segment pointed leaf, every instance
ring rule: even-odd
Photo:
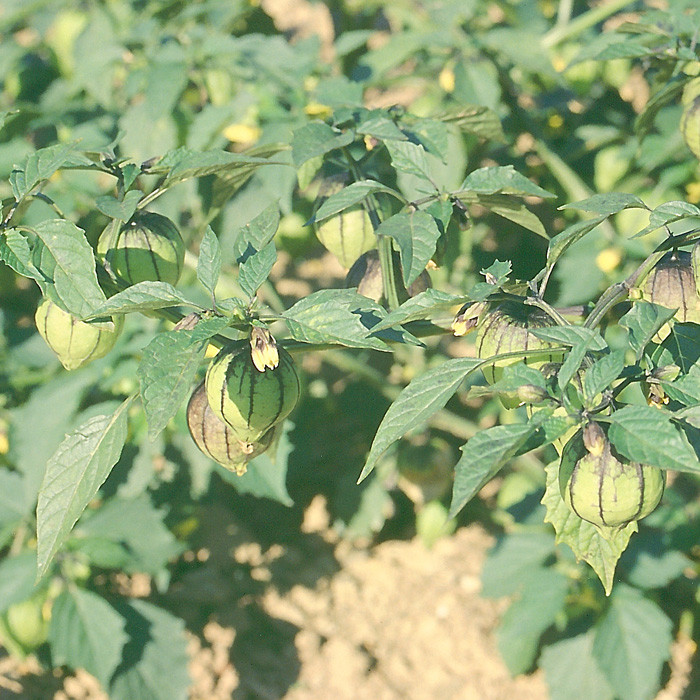
[[[512,165],[506,166],[490,166],[481,168],[470,173],[462,184],[459,190],[468,190],[480,194],[495,194],[499,193],[524,196],[536,196],[544,198],[554,198],[556,195],[540,187],[514,169]]]
[[[558,478],[558,463],[554,462],[545,468],[547,477],[545,493],[541,502],[546,508],[545,522],[551,523],[555,530],[557,543],[567,544],[573,551],[577,558],[586,561],[595,571],[604,587],[608,596],[612,589],[616,565],[621,555],[625,550],[630,538],[638,529],[637,522],[632,522],[618,530],[607,532],[604,536],[596,526],[579,518],[566,504],[561,496]]]
[[[463,295],[456,295],[433,288],[429,288],[409,299],[396,309],[388,314],[385,319],[373,327],[375,332],[390,328],[395,325],[404,324],[417,320],[447,318],[451,321],[456,311],[470,298]]]
[[[66,144],[59,144],[40,149],[32,154],[28,155],[22,166],[13,168],[9,179],[15,200],[18,201],[28,194],[40,183],[48,179],[63,165],[75,157],[76,142]],[[90,163],[85,158],[86,165]]]
[[[667,413],[651,406],[629,405],[619,410],[614,411],[610,417],[610,426],[608,437],[617,451],[628,459],[663,469],[673,469],[679,471],[700,472],[700,462],[685,436],[671,421]]]
[[[597,395],[608,387],[621,373],[625,365],[625,349],[614,350],[614,351],[594,362],[592,366],[586,370],[583,387],[585,396],[589,401],[593,401]]]
[[[0,259],[20,275],[36,280],[40,287],[43,294],[45,287],[45,276],[38,270],[33,261],[33,253],[29,243],[22,233],[14,229],[8,229],[0,239]]]
[[[101,415],[93,417],[65,438],[49,462],[39,493],[37,509],[37,561],[38,579],[45,574],[52,559],[67,537],[75,523],[107,477],[120,456],[127,436],[127,411],[132,399],[127,399],[112,416]]]
[[[459,358],[446,361],[419,376],[406,386],[389,408],[384,416],[375,436],[365,464],[359,479],[360,482],[370,474],[382,454],[408,431],[424,423],[436,412],[445,406],[467,376],[483,364],[482,360],[474,358]]]
[[[296,340],[316,344],[334,344],[360,348],[370,348],[387,351],[387,345],[379,338],[371,336],[372,328],[385,317],[386,313],[378,304],[352,290],[323,290],[313,293],[299,301],[283,313],[290,335]]]
[[[151,310],[181,305],[199,308],[195,303],[191,301],[167,282],[143,281],[130,286],[126,289],[112,296],[92,311],[87,318],[95,318],[108,315],[129,313],[139,311]]]
[[[644,301],[636,301],[630,310],[620,319],[619,324],[628,330],[628,338],[630,345],[635,352],[637,362],[643,357],[644,350],[654,336],[675,314],[675,310]]]
[[[107,687],[110,679],[121,659],[123,649],[128,639],[125,629],[125,619],[101,597],[93,592],[74,587],[63,591],[53,603],[49,640],[51,646],[52,662],[57,666],[66,665],[74,669],[85,669],[99,680],[103,687]]]
[[[409,213],[399,213],[384,221],[377,230],[377,236],[387,236],[393,238],[398,245],[402,268],[404,285],[408,288],[421,273],[434,253],[440,233],[434,218],[429,214],[423,211],[414,211]]]
[[[590,219],[578,222],[568,227],[554,237],[550,239],[547,255],[547,269],[552,268],[558,260],[570,246],[577,242],[601,223],[607,219],[607,215],[599,215]]]
[[[294,131],[292,143],[292,156],[295,166],[298,168],[310,159],[336,149],[347,146],[353,142],[356,136],[350,131],[342,132],[322,122],[311,122]]]
[[[615,214],[625,209],[634,208],[647,208],[645,204],[640,198],[635,195],[624,193],[609,193],[597,194],[584,200],[563,205],[559,209],[573,209],[590,212],[607,216]]]
[[[96,198],[95,203],[97,209],[110,218],[125,222],[129,221],[135,212],[138,204],[144,194],[138,190],[131,190],[125,194],[124,199],[121,201],[111,196],[106,195]]]
[[[213,295],[218,281],[221,269],[221,251],[218,238],[209,225],[200,244],[197,266],[197,276],[201,284]]]
[[[93,251],[86,239],[83,231],[69,221],[61,219],[44,220],[31,229],[37,235],[44,245],[44,253],[48,258],[50,271],[45,269],[42,259],[42,272],[53,281],[55,292],[67,310],[82,319],[87,317],[104,302],[106,298],[97,281]]]
[[[386,141],[384,144],[389,152],[393,166],[397,171],[407,173],[415,176],[432,184],[430,172],[430,166],[428,161],[426,152],[422,146],[406,141]]]
[[[455,468],[455,478],[449,517],[454,517],[483,486],[491,480],[520,449],[537,428],[530,423],[522,424],[500,425],[482,430],[475,435],[461,448],[462,456]]]
[[[351,184],[334,194],[325,199],[312,218],[308,223],[318,223],[327,219],[361,202],[369,195],[378,192],[382,192],[392,195],[400,201],[405,202],[405,198],[397,191],[383,184],[373,180],[362,180]]]
[[[641,237],[673,222],[692,217],[700,217],[700,208],[688,202],[680,201],[671,201],[663,204],[654,209],[649,216],[649,225],[641,231],[633,236],[633,238]]]

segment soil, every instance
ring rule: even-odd
[[[191,677],[190,700],[499,700],[547,700],[549,696],[542,672],[511,678],[496,649],[494,629],[508,603],[480,597],[480,570],[493,538],[477,524],[467,525],[427,549],[420,540],[388,540],[369,548],[337,539],[329,525],[323,498],[317,497],[307,509],[301,532],[288,544],[262,544],[252,531],[236,522],[229,509],[213,509],[200,537],[208,546],[187,553],[190,567],[176,575],[166,595],[156,600],[187,620]],[[0,700],[107,700],[94,678],[83,672],[44,671],[33,656],[21,662],[8,656],[0,657]],[[697,697],[688,686],[690,665],[696,646],[689,639],[674,646],[670,678],[656,700],[677,700]],[[131,596],[154,596],[148,577],[134,577],[120,582]]]

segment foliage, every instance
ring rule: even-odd
[[[700,376],[700,329],[687,309],[698,311],[700,185],[692,135],[699,58],[700,13],[680,0],[664,11],[634,2],[635,15],[616,15],[628,2],[576,7],[546,2],[337,3],[327,19],[334,41],[317,31],[284,37],[272,3],[232,2],[74,4],[57,1],[40,4],[11,3],[0,18],[6,39],[0,48],[5,77],[0,98],[0,297],[3,325],[0,424],[0,600],[4,645],[21,653],[39,650],[47,664],[88,669],[113,698],[174,699],[186,697],[184,621],[159,603],[208,507],[270,499],[298,511],[320,492],[344,536],[375,536],[393,525],[416,530],[428,545],[479,512],[501,535],[484,569],[484,595],[513,597],[498,629],[499,648],[513,674],[543,667],[554,700],[581,696],[647,700],[660,686],[673,635],[698,633],[680,625],[696,602]],[[273,438],[262,447],[227,423],[241,455],[259,454],[232,472],[198,452],[187,433],[186,404],[219,347],[251,353],[248,417],[255,407],[257,372],[274,373],[287,351],[302,373],[302,400],[287,422],[272,405]],[[583,520],[564,502],[559,489],[557,450],[573,433],[592,454],[598,449],[586,432],[595,419],[621,463],[668,471],[665,500],[646,520],[608,529]],[[161,280],[154,260],[149,277],[132,285],[109,262],[118,236],[147,211],[168,218],[187,246],[182,277]],[[79,321],[121,335],[108,355],[67,373],[33,327],[34,310],[43,296]],[[525,326],[521,346],[478,352],[467,333],[505,303],[543,314],[549,322]],[[668,251],[690,248],[694,285],[668,309],[643,282]],[[11,630],[9,612],[30,599],[51,612],[47,632],[31,644]],[[343,278],[359,257],[375,255],[379,265],[365,267],[376,295],[363,295]],[[121,575],[147,575],[152,599],[129,597],[117,583]],[[265,398],[287,408],[282,383]],[[491,499],[481,489],[496,477],[499,494]],[[409,522],[398,503],[413,500]],[[320,271],[300,280],[309,261]]]

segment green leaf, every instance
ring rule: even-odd
[[[177,412],[181,403],[188,397],[192,390],[197,371],[204,357],[208,343],[207,337],[193,342],[193,331],[166,331],[157,335],[144,349],[137,373],[139,379],[142,402],[148,425],[149,440],[154,440]]]
[[[601,223],[607,219],[607,215],[599,215],[590,219],[578,222],[568,227],[554,237],[550,239],[547,254],[547,268],[551,269],[558,260],[570,246],[577,242]]]
[[[620,318],[619,324],[628,330],[628,340],[630,345],[635,352],[636,360],[639,361],[643,355],[646,347],[655,335],[675,314],[675,309],[671,309],[648,302],[642,301],[636,301],[628,312]]]
[[[535,431],[535,425],[524,424],[499,425],[479,431],[462,446],[462,455],[455,468],[455,478],[450,509],[450,517],[454,517],[483,486],[495,476],[518,451]]]
[[[672,639],[672,622],[661,609],[638,590],[624,584],[618,584],[611,597],[610,606],[597,626],[593,648],[593,654],[599,666],[605,674],[616,694],[622,700],[650,700],[658,692],[661,671],[664,663],[669,659]]]
[[[512,195],[500,194],[477,194],[469,191],[459,193],[458,199],[466,205],[478,205],[504,218],[514,222],[550,241],[549,236],[539,218],[526,207],[521,198]]]
[[[647,209],[645,203],[636,195],[624,193],[614,193],[596,194],[586,199],[560,206],[559,209],[573,209],[595,213],[601,215],[609,216],[618,213],[623,210],[633,208],[638,208]]]
[[[143,193],[138,190],[131,190],[125,194],[124,199],[121,201],[111,196],[107,195],[96,198],[95,203],[98,210],[110,218],[119,220],[125,222],[129,221],[134,214],[139,202],[143,198]]]
[[[384,318],[385,312],[378,304],[350,289],[339,290],[323,290],[313,293],[299,301],[283,313],[290,334],[295,340],[316,344],[330,344],[361,348],[370,348],[387,351],[387,346],[381,339],[370,335],[374,326]]]
[[[84,669],[97,678],[104,688],[108,687],[110,679],[120,662],[123,650],[128,640],[123,617],[98,594],[72,586],[63,591],[53,603],[49,640],[53,663],[57,666],[65,665],[75,669]]]
[[[278,227],[280,216],[276,203],[269,206],[254,219],[241,229],[234,245],[234,254],[239,265],[239,283],[244,293],[250,298],[254,297],[260,286],[266,281],[277,258],[277,252],[273,239]]]
[[[221,270],[221,251],[218,238],[209,225],[208,225],[200,245],[197,266],[197,277],[200,282],[213,296],[215,288],[217,284]]]
[[[404,286],[409,287],[421,273],[434,253],[440,233],[434,218],[424,211],[400,212],[384,221],[377,230],[377,236],[388,236],[396,241],[399,251],[402,266]]]
[[[393,167],[398,171],[413,175],[427,182],[432,184],[431,170],[425,149],[420,145],[415,144],[408,141],[386,141],[385,145],[390,155]]]
[[[23,475],[15,471],[11,471],[4,467],[0,467],[0,525],[16,523],[24,518],[32,510],[26,502],[24,490],[25,487]]]
[[[36,567],[36,552],[26,550],[16,555],[4,557],[0,563],[0,614],[5,612],[9,607],[30,597],[35,591]]]
[[[447,125],[440,120],[427,118],[419,118],[407,125],[403,123],[402,127],[404,131],[410,138],[410,140],[421,144],[425,150],[440,159],[443,163],[447,163],[450,155],[449,150],[449,131]]]
[[[188,299],[169,283],[157,281],[143,281],[135,284],[109,298],[91,312],[87,318],[97,318],[103,316],[115,314],[124,314],[139,311],[151,310],[183,305],[198,308],[196,304]]]
[[[445,318],[447,314],[450,322],[457,311],[470,297],[462,295],[456,295],[433,288],[429,288],[414,297],[410,298],[393,311],[388,314],[385,319],[372,328],[376,332],[390,328],[397,325],[404,324],[417,320],[440,318]]]
[[[688,202],[682,201],[671,201],[663,204],[654,209],[649,216],[649,225],[641,231],[633,236],[633,238],[641,237],[671,223],[691,217],[700,217],[700,208]]]
[[[510,672],[514,676],[528,671],[532,666],[538,653],[540,637],[555,621],[564,608],[569,587],[568,578],[563,574],[552,569],[541,569],[528,576],[517,597],[510,605],[500,620],[496,631],[498,648]]]
[[[26,157],[22,166],[13,168],[9,179],[15,200],[19,201],[28,194],[40,183],[48,179],[62,166],[76,157],[75,152],[77,142],[66,144],[59,144],[40,149]],[[91,164],[88,160],[84,159],[85,164]]]
[[[217,470],[223,479],[231,484],[241,493],[250,494],[259,498],[266,498],[279,502],[286,506],[292,506],[294,502],[288,492],[286,482],[289,455],[293,448],[288,436],[294,426],[290,421],[286,421],[276,450],[273,455],[267,452],[257,457],[248,463],[246,473],[240,476],[223,468]]]
[[[40,222],[31,229],[43,243],[43,252],[47,258],[42,257],[42,271],[48,279],[52,279],[55,293],[67,311],[82,319],[90,316],[93,311],[103,304],[106,298],[97,281],[93,251],[86,239],[83,231],[69,221],[61,219],[53,219]]]
[[[233,153],[221,150],[195,151],[182,147],[167,153],[155,164],[150,167],[148,172],[155,173],[168,173],[161,187],[163,189],[192,178],[215,174],[221,177],[229,177],[244,174],[246,179],[259,167],[271,163],[264,157],[242,153]],[[271,155],[281,148],[268,148],[266,155]]]
[[[355,137],[351,131],[342,132],[322,122],[311,122],[294,131],[292,143],[292,156],[294,164],[298,168],[304,163],[312,158],[349,145],[354,141]]]
[[[369,135],[382,140],[407,140],[407,136],[399,128],[393,120],[387,117],[384,110],[377,109],[369,111],[366,116],[359,121],[356,129],[357,133]]]
[[[546,646],[542,653],[539,664],[544,671],[551,695],[551,700],[580,700],[587,698],[598,700],[614,700],[615,695],[593,654],[594,632],[590,630],[584,634],[562,640]]]
[[[551,326],[553,327],[534,328],[529,331],[541,339],[556,344],[574,347],[581,344],[586,344],[588,348],[593,351],[603,351],[608,347],[606,342],[597,330],[587,328],[580,326]]]
[[[540,187],[514,169],[512,165],[506,166],[492,166],[484,167],[474,171],[468,175],[460,187],[460,189],[474,192],[478,194],[490,195],[499,193],[523,196],[536,196],[544,198],[554,198],[556,195]],[[454,196],[460,196],[458,191]]]
[[[134,599],[122,599],[114,605],[125,620],[125,629],[130,639],[123,651],[123,657],[108,687],[109,700],[187,700],[190,681],[187,669],[188,661],[184,621],[144,600]]]
[[[683,374],[689,373],[692,367],[700,361],[700,326],[693,323],[680,323],[674,322],[671,332],[659,346],[655,347],[651,353],[653,363],[657,366],[674,364],[679,366]]]
[[[659,468],[698,473],[700,470],[700,464],[694,451],[683,434],[672,422],[668,414],[654,407],[639,405],[629,405],[612,413],[610,417],[610,427],[608,437],[617,451],[628,459]]]
[[[9,229],[0,238],[0,259],[20,275],[32,279],[36,280],[43,294],[46,286],[45,281],[45,277],[35,265],[33,261],[33,252],[27,240],[23,234],[15,229]]]
[[[597,395],[608,387],[621,373],[625,365],[625,349],[614,350],[614,351],[594,362],[586,371],[583,385],[584,395],[588,401],[594,401]]]
[[[49,462],[39,493],[37,509],[37,563],[38,579],[45,574],[53,557],[62,545],[82,512],[95,495],[120,457],[127,434],[127,410],[132,399],[127,399],[112,416],[101,415],[91,418],[65,438]]]
[[[505,143],[505,138],[501,121],[495,112],[486,106],[466,105],[458,112],[438,115],[439,120],[453,124],[465,132],[473,134],[485,140]]]
[[[529,577],[543,570],[543,562],[555,553],[554,539],[550,532],[534,531],[516,531],[499,537],[494,547],[490,550],[482,570],[482,595],[488,598],[498,598],[517,594]]]
[[[467,376],[483,364],[482,360],[475,358],[459,358],[446,361],[424,373],[410,382],[391,405],[384,416],[375,436],[359,480],[365,479],[371,472],[382,454],[408,431],[424,423],[436,412],[445,406],[447,402],[454,394]]]
[[[545,522],[551,523],[555,530],[557,543],[567,544],[573,551],[576,557],[585,561],[593,568],[601,581],[607,594],[611,593],[617,561],[625,550],[632,534],[637,532],[638,527],[635,521],[620,529],[604,533],[591,523],[584,521],[571,511],[562,498],[558,480],[559,467],[556,461],[545,467],[547,477],[545,493],[541,502],[546,508]]]
[[[321,222],[363,201],[368,195],[379,192],[390,194],[405,204],[405,198],[394,189],[373,180],[362,180],[351,184],[325,199],[308,224]]]
[[[74,531],[71,545],[89,555],[93,545],[98,545],[102,542],[117,545],[123,552],[123,563],[120,568],[133,572],[141,571],[155,576],[164,570],[169,560],[181,552],[183,547],[165,525],[164,520],[166,513],[162,510],[156,509],[147,495],[143,494],[133,499],[116,497],[111,498],[96,512],[89,517],[81,519]],[[105,564],[92,559],[99,567]],[[148,533],[148,537],[143,537],[144,533]]]

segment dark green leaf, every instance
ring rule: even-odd
[[[457,198],[466,205],[472,205],[476,204],[500,216],[516,223],[524,227],[549,241],[549,236],[539,218],[527,208],[519,196],[503,194],[480,194],[469,191],[459,192]]]
[[[385,221],[378,227],[377,236],[388,236],[396,241],[399,251],[402,267],[404,283],[406,287],[410,286],[421,273],[434,253],[440,233],[434,218],[426,212],[420,211],[398,213]]]
[[[129,221],[135,212],[138,204],[143,195],[139,190],[131,190],[125,194],[123,201],[118,200],[111,196],[106,195],[96,198],[95,203],[97,209],[110,218],[116,219],[125,222]]]
[[[411,429],[424,423],[437,411],[443,408],[469,374],[480,367],[483,361],[475,358],[459,358],[445,361],[411,381],[403,390],[389,408],[384,416],[375,436],[365,464],[359,479],[361,481],[368,476],[383,453],[395,442]]]
[[[277,259],[277,250],[274,242],[271,242],[253,255],[249,256],[245,261],[240,263],[238,280],[241,288],[248,297],[252,298],[263,283],[267,280],[272,269]]]
[[[597,626],[593,648],[594,657],[618,696],[623,700],[651,699],[658,690],[662,666],[669,658],[672,639],[672,622],[654,602],[645,598],[642,592],[624,584],[618,584],[612,594],[610,607]]]
[[[169,283],[152,281],[143,281],[135,284],[109,298],[89,314],[88,318],[95,318],[108,315],[129,313],[138,311],[151,310],[181,305],[199,308],[196,304],[192,302]]]
[[[221,269],[221,251],[218,238],[209,225],[208,225],[200,245],[197,266],[197,276],[201,284],[213,295],[218,281]]]
[[[517,452],[533,433],[535,428],[531,423],[523,424],[500,425],[482,430],[472,437],[462,447],[462,456],[455,468],[455,478],[449,517],[454,517],[483,486],[494,477]]]
[[[125,620],[125,630],[130,639],[123,651],[123,658],[112,679],[108,689],[110,700],[186,700],[190,683],[187,669],[188,665],[187,643],[183,621],[170,613],[144,600],[134,599],[121,599],[115,607]]]
[[[294,163],[297,168],[312,158],[346,146],[352,143],[355,137],[351,131],[342,132],[322,122],[311,122],[294,131],[292,143],[292,156]]]
[[[562,205],[559,209],[573,209],[591,212],[601,215],[609,216],[617,213],[625,209],[634,208],[647,208],[644,202],[636,195],[612,192],[610,193],[596,194],[584,200],[568,204]]]
[[[478,169],[469,174],[461,185],[460,189],[474,192],[478,194],[490,195],[499,193],[523,196],[536,196],[544,198],[552,198],[556,195],[540,187],[514,169],[512,165],[507,166],[490,166]],[[454,196],[460,196],[458,191]]]
[[[620,318],[619,324],[628,330],[628,336],[629,344],[635,352],[637,362],[641,359],[645,349],[655,335],[675,314],[675,310],[643,301],[636,301],[627,313]]]
[[[49,462],[39,494],[37,509],[37,569],[39,578],[45,574],[53,557],[62,545],[82,512],[95,495],[120,457],[127,434],[127,410],[131,400],[127,399],[113,415],[93,417],[67,436]]]
[[[86,239],[83,231],[69,221],[62,219],[44,220],[31,229],[44,244],[44,252],[50,262],[50,271],[45,269],[42,263],[42,271],[48,278],[53,280],[54,290],[66,310],[82,319],[91,315],[93,311],[103,304],[106,298],[97,281],[93,251]]]
[[[352,183],[338,192],[325,199],[312,218],[308,223],[318,223],[327,219],[361,202],[370,194],[380,192],[386,193],[392,195],[400,201],[405,202],[405,198],[397,191],[376,181],[370,180],[364,180]]]
[[[97,678],[103,687],[107,687],[110,679],[119,664],[124,647],[128,640],[125,630],[125,619],[101,597],[93,592],[75,587],[71,587],[60,594],[53,604],[49,640],[51,646],[52,662],[58,666],[65,665],[75,669],[84,669]]]
[[[280,215],[278,206],[272,203],[252,220],[240,229],[234,245],[234,253],[236,260],[239,264],[246,261],[250,256],[261,250],[272,242],[279,225]]]
[[[700,464],[695,453],[682,432],[671,421],[668,414],[654,407],[639,405],[630,405],[613,412],[610,418],[610,427],[608,435],[615,449],[621,454],[631,460],[663,469],[673,469],[679,471],[700,472]]]

